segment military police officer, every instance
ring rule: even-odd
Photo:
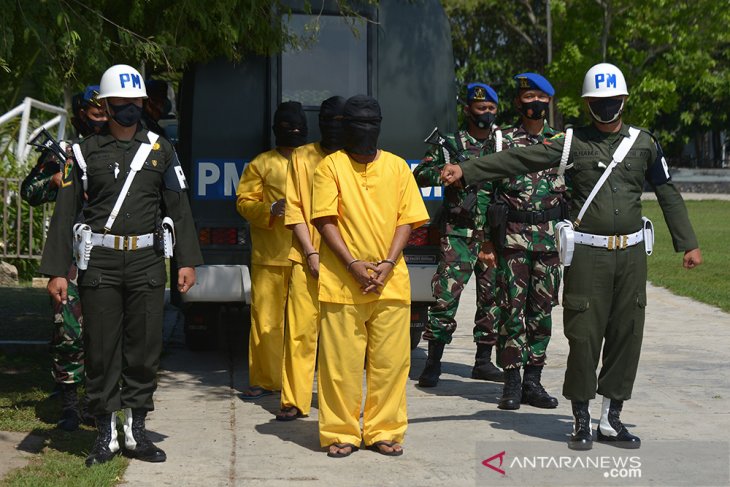
[[[555,408],[559,402],[546,392],[541,383],[541,375],[551,334],[551,311],[557,296],[560,280],[560,265],[553,236],[555,223],[559,220],[564,209],[565,178],[553,169],[494,181],[492,209],[489,213],[489,226],[495,230],[493,240],[487,231],[480,256],[489,265],[493,266],[495,257],[492,247],[497,246],[498,262],[496,280],[498,301],[501,312],[498,327],[497,364],[505,369],[505,385],[498,408],[510,410],[519,409],[521,402],[543,408]],[[545,120],[554,89],[547,79],[537,73],[523,73],[515,76],[518,91],[515,103],[521,115],[520,124],[504,130],[505,147],[516,147],[534,145],[557,134]],[[520,376],[520,369],[524,364],[524,382]]]
[[[51,341],[52,367],[52,374],[55,381],[60,387],[62,398],[62,413],[58,426],[68,432],[78,429],[80,420],[93,425],[93,418],[89,417],[84,406],[80,407],[78,396],[78,385],[84,382],[83,319],[77,284],[78,269],[73,263],[68,270],[67,278],[68,284],[67,303],[63,305],[52,301],[54,329]],[[63,174],[59,162],[50,150],[44,150],[34,168],[21,184],[21,197],[32,206],[36,206],[55,201]],[[84,92],[75,95],[73,122],[78,137],[84,137],[98,132],[106,125],[107,119],[101,101],[97,98],[99,85],[87,86]]]
[[[124,409],[124,447],[128,455],[146,461],[165,461],[165,454],[146,437],[145,416],[152,408],[162,341],[162,324],[166,276],[165,257],[172,254],[172,231],[176,235],[175,256],[179,266],[177,288],[183,294],[195,283],[195,268],[202,260],[186,193],[187,183],[175,152],[169,143],[141,127],[142,102],[146,95],[144,83],[138,71],[128,65],[114,65],[101,78],[99,98],[105,99],[109,122],[108,129],[73,146],[74,158],[67,161],[40,268],[41,272],[52,277],[47,287],[56,302],[68,302],[66,273],[72,258],[72,247],[76,248],[76,260],[80,270],[79,287],[84,308],[87,392],[90,410],[96,417],[98,435],[86,461],[87,466],[108,461],[120,450],[116,426],[116,411]],[[83,209],[84,223],[74,226],[76,216]]]
[[[491,361],[492,348],[496,342],[494,327],[498,310],[494,300],[494,271],[477,260],[480,242],[484,239],[485,213],[490,197],[491,184],[473,186],[467,190],[447,186],[444,197],[440,263],[432,280],[433,294],[437,302],[429,308],[427,326],[423,336],[428,342],[428,356],[425,367],[418,382],[421,387],[434,387],[438,382],[441,370],[441,360],[445,345],[450,342],[457,325],[455,318],[461,294],[473,273],[477,279],[477,310],[475,315],[474,340],[477,344],[475,363],[472,373],[472,378],[502,382],[503,374]],[[494,124],[498,101],[497,93],[488,85],[476,82],[467,85],[467,104],[464,108],[467,127],[447,136],[447,143],[461,156],[469,158],[495,152],[501,144],[501,133]],[[419,186],[431,186],[440,184],[440,171],[452,156],[442,147],[437,146],[430,151],[413,172]]]
[[[701,263],[702,256],[681,196],[673,184],[660,146],[650,132],[625,125],[621,116],[628,93],[623,73],[614,65],[602,63],[592,67],[585,76],[582,95],[593,120],[592,124],[546,140],[535,146],[520,148],[446,167],[441,175],[446,184],[469,184],[486,179],[495,179],[557,167],[565,169],[570,180],[572,204],[570,221],[560,222],[559,251],[566,266],[563,301],[564,311],[564,330],[570,346],[563,395],[571,401],[575,421],[568,447],[583,450],[592,448],[589,402],[597,392],[604,397],[597,439],[625,448],[638,448],[641,440],[629,432],[619,419],[624,401],[630,399],[637,370],[643,334],[647,256],[653,245],[653,231],[650,221],[642,219],[640,198],[645,180],[654,188],[676,250],[684,253],[684,268],[693,268]],[[602,353],[603,361],[598,378],[594,374]]]

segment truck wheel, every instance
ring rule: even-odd
[[[184,313],[185,317],[185,338],[186,346],[192,351],[202,351],[212,349],[216,347],[220,313],[217,305],[211,304],[196,304],[187,308]]]
[[[410,338],[411,350],[415,350],[420,342],[423,330],[423,327],[417,326],[412,326],[410,329]]]

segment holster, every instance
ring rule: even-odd
[[[173,220],[169,217],[164,217],[162,221],[156,228],[154,234],[154,246],[155,250],[162,252],[165,258],[171,258],[173,255],[173,251],[176,241],[175,237]]]
[[[487,210],[487,221],[490,228],[490,238],[497,248],[503,247],[506,241],[506,230],[508,218],[509,208],[506,202],[498,201],[490,204]]]
[[[78,269],[83,270],[87,269],[90,256],[93,246],[91,242],[92,231],[89,225],[80,223],[76,223],[73,228],[74,242],[73,248],[74,256]]]

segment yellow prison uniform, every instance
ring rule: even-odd
[[[367,394],[363,415],[362,439],[368,446],[378,441],[402,442],[407,425],[406,395],[405,390],[410,364],[409,336],[410,316],[410,281],[404,259],[400,256],[381,293],[363,295],[357,282],[347,270],[345,265],[326,245],[322,245],[319,276],[320,336],[318,389],[320,442],[323,447],[336,443],[361,444],[361,430],[359,422],[362,394],[362,366],[366,356]],[[354,258],[374,262],[386,258],[397,226],[408,224],[415,228],[426,222],[429,217],[412,173],[404,160],[386,151],[380,151],[379,158],[368,164],[357,163],[342,150],[325,158],[317,167],[314,178],[312,219],[336,215],[338,227],[344,241]]]
[[[249,384],[271,390],[281,390],[281,371],[283,348],[284,324],[288,285],[291,273],[291,262],[288,258],[292,242],[292,232],[284,226],[284,218],[271,216],[271,205],[285,196],[286,178],[288,159],[274,149],[258,155],[245,168],[237,189],[237,210],[250,224],[252,254],[251,259],[252,266],[251,273],[252,284],[251,299],[251,328],[249,340]]]
[[[310,413],[319,330],[318,280],[310,274],[299,240],[293,235],[289,259],[293,262],[287,304],[282,379],[281,408],[294,406],[305,415]],[[321,237],[311,222],[311,197],[313,177],[316,166],[326,155],[317,142],[294,149],[287,173],[285,225],[289,228],[297,224],[306,223],[314,250],[319,251]]]

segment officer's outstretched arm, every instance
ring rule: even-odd
[[[527,174],[558,166],[560,162],[564,140],[561,135],[550,139],[546,139],[542,143],[526,147],[518,147],[476,158],[465,161],[460,164],[465,185],[470,185],[484,181],[489,181],[501,179],[523,174]]]

